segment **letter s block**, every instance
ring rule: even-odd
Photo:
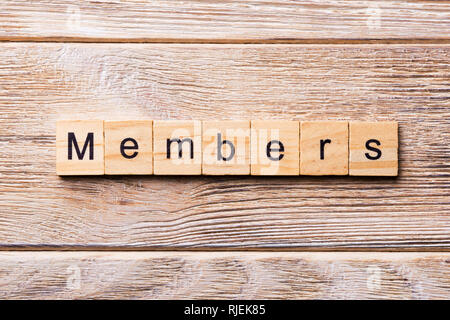
[[[352,176],[398,176],[398,123],[393,121],[387,122],[350,122],[350,136],[349,147],[350,151],[349,172]]]
[[[104,147],[103,124],[103,120],[62,120],[57,122],[56,127],[56,170],[58,175],[104,175]]]

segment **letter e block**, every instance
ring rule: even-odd
[[[273,121],[257,120],[251,122],[251,175],[299,175],[299,121]]]
[[[340,121],[307,121],[301,123],[300,138],[300,175],[348,175],[348,122]]]
[[[57,174],[61,176],[66,175],[104,175],[104,145],[103,124],[103,120],[62,120],[57,122],[56,127],[56,168]]]
[[[203,121],[203,137],[202,141],[203,147],[203,157],[202,170],[204,175],[246,175],[250,174],[250,121]]]
[[[105,173],[108,175],[149,175],[153,174],[153,159],[152,120],[132,120],[128,121],[105,121]]]
[[[202,125],[201,121],[183,121],[171,120],[163,121],[154,121],[153,131],[154,133],[154,171],[155,175],[200,175],[202,170]]]
[[[349,143],[350,151],[350,175],[355,176],[398,176],[398,123],[393,121],[387,121],[385,122],[350,122],[350,139]]]

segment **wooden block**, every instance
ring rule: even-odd
[[[62,120],[57,122],[56,127],[56,170],[58,175],[104,175],[104,147],[103,124],[103,120]]]
[[[202,161],[202,126],[201,121],[155,121],[153,126],[154,138],[154,171],[155,175],[200,175],[202,171],[201,165]]]
[[[131,175],[136,174],[153,174],[153,168],[152,164],[153,160],[152,120],[132,120],[130,121],[105,121],[104,125],[105,129],[105,173],[109,175],[114,175],[127,174]]]
[[[246,175],[250,174],[250,121],[203,121],[203,157],[202,170],[204,175]]]
[[[251,122],[251,175],[299,175],[299,121],[273,121],[257,120]]]
[[[385,122],[350,122],[350,159],[349,163],[350,169],[350,175],[355,176],[398,176],[398,123],[393,121],[387,121]]]
[[[348,175],[348,122],[340,121],[306,121],[301,123],[300,138],[300,175]]]

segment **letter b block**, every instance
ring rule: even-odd
[[[136,175],[153,174],[153,159],[152,120],[134,120],[132,121],[105,121],[104,125],[105,129],[105,173],[108,175],[118,175],[123,174]]]
[[[104,175],[104,149],[103,120],[88,120],[84,121],[76,120],[63,120],[56,123],[56,169],[58,175]]]
[[[350,152],[350,175],[355,176],[398,176],[398,122],[388,121],[386,122],[350,122],[350,138],[349,142]]]
[[[250,121],[203,121],[203,157],[202,170],[204,175],[248,175],[250,172]]]

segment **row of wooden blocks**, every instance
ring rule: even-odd
[[[56,145],[57,175],[126,175],[130,174],[149,175],[338,175],[371,176],[396,176],[398,172],[398,123],[393,121],[379,122],[316,121],[268,121],[264,120],[248,121],[213,121],[141,120],[119,121],[87,120],[63,120],[57,122]]]

